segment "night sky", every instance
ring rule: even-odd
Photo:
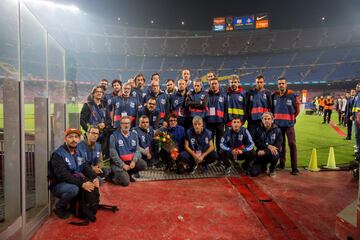
[[[271,17],[271,28],[275,29],[294,28],[329,26],[353,25],[360,23],[360,0],[273,0],[260,1],[226,0],[216,1],[208,0],[123,0],[63,0],[58,2],[71,3],[76,5],[81,9],[93,16],[100,17],[102,21],[112,24],[118,24],[130,26],[175,29],[200,30],[210,30],[213,16],[239,16],[258,13],[269,13]],[[181,21],[186,22],[182,27]],[[154,19],[153,25],[149,22]],[[325,16],[325,21],[320,20]]]

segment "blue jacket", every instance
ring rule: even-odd
[[[113,118],[114,124],[113,128],[118,128],[120,125],[120,121],[123,116],[127,116],[130,117],[132,123],[135,124],[135,120],[137,115],[138,107],[139,106],[136,98],[129,96],[131,97],[118,97],[118,96],[114,98],[113,105],[114,114]]]
[[[190,117],[192,118],[195,116],[199,116],[203,118],[205,118],[207,113],[208,99],[208,93],[202,90],[196,94],[194,90],[192,90],[188,92],[185,105],[188,110]]]
[[[84,158],[85,161],[88,162],[89,165],[97,165],[99,161],[99,159],[101,155],[101,145],[100,143],[96,143],[94,147],[95,148],[90,148],[86,142],[86,141],[82,140],[84,141],[79,142],[77,146],[77,151],[80,157]]]
[[[212,139],[212,135],[211,131],[205,128],[200,134],[196,134],[195,130],[193,128],[186,130],[186,138],[184,138],[188,141],[190,149],[196,152],[197,151],[201,151],[202,153],[206,152],[209,148],[210,147],[209,143]]]
[[[110,151],[114,146],[117,154],[117,155],[122,162],[127,163],[133,161],[137,150],[138,145],[138,141],[137,136],[134,132],[130,131],[128,136],[124,136],[120,131],[121,130],[116,130],[112,135],[114,142],[115,146],[110,145]],[[113,161],[113,163],[116,158],[116,156],[112,150],[110,153]],[[119,162],[116,163],[121,167],[123,164]]]
[[[354,117],[355,121],[357,118],[358,113],[360,110],[360,92],[357,92],[357,94],[355,96],[352,109],[352,113]]]
[[[169,125],[167,129],[165,129],[161,128],[160,131],[167,131],[167,132],[171,137],[171,138],[177,145],[180,152],[184,150],[185,131],[184,127],[180,126],[181,125],[176,125],[174,128],[170,127]]]
[[[92,101],[91,102],[85,103],[82,108],[80,115],[80,124],[85,131],[87,131],[89,125],[97,125],[101,123],[105,123],[106,127],[110,125],[110,120],[107,109],[104,103],[99,103],[101,104],[97,105]]]
[[[237,91],[233,91],[230,87],[228,90],[227,97],[227,104],[226,121],[229,122],[236,116],[239,116],[241,121],[244,123],[246,119],[246,114],[245,116],[246,108],[246,92],[244,91],[243,90],[241,86],[239,86]]]
[[[144,101],[146,94],[146,89],[144,88],[145,89],[141,89],[134,87],[136,88],[133,88],[131,92],[131,96],[134,97],[138,100],[139,106],[143,106],[145,102]]]
[[[270,112],[272,108],[272,104],[271,93],[269,90],[258,91],[256,88],[249,90],[246,95],[246,100],[247,104],[246,109],[247,120],[251,122],[252,121],[257,121],[261,120],[261,117],[264,112]]]
[[[158,109],[156,109],[153,111],[149,111],[148,108],[144,107],[142,107],[142,108],[138,110],[137,122],[136,125],[139,125],[139,118],[143,115],[148,116],[149,120],[149,124],[153,129],[157,129],[159,128],[160,118],[160,113]]]
[[[258,152],[258,150],[264,150],[267,154],[271,154],[271,152],[268,148],[268,145],[272,145],[280,149],[283,141],[281,129],[276,125],[274,123],[271,128],[267,131],[266,130],[262,124],[256,128],[255,129],[253,135],[253,139]]]
[[[156,98],[156,108],[158,109],[160,116],[159,124],[160,124],[161,126],[164,121],[167,114],[168,116],[169,110],[169,102],[168,97],[164,92],[160,92],[157,96],[152,92],[151,92],[145,96],[145,102],[146,102],[152,97]]]
[[[139,127],[136,127],[131,130],[137,135],[138,139],[138,145],[140,149],[140,152],[144,154],[145,149],[148,148],[150,149],[150,152],[153,148],[154,144],[153,139],[154,135],[154,131],[150,126],[149,130],[145,130]]]
[[[351,97],[347,99],[346,109],[345,112],[346,118],[349,122],[350,119],[351,114],[352,116],[352,110],[354,102],[355,97]]]
[[[232,150],[235,149],[240,148],[244,153],[247,152],[251,151],[254,147],[254,143],[251,136],[249,132],[246,128],[242,127],[241,127],[239,132],[232,131],[234,130],[230,128],[228,128],[225,132],[223,137],[221,138],[220,145],[221,150],[225,151],[226,153],[231,154]]]
[[[186,106],[185,108],[186,90],[184,96],[178,91],[174,92],[176,93],[170,95],[169,101],[170,107],[170,112],[174,114],[179,118],[185,118],[187,115]]]
[[[215,93],[211,90],[209,90],[208,93],[209,98],[208,99],[207,115],[206,122],[211,123],[225,123],[225,114],[227,110],[226,95],[227,94],[220,90],[219,89],[219,93]]]
[[[64,182],[77,185],[80,188],[84,182],[95,178],[96,174],[92,170],[90,166],[83,158],[79,157],[78,153],[76,152],[73,154],[70,153],[67,146],[64,144],[58,148],[52,153],[50,161],[49,172],[49,176],[51,179],[51,184],[50,188],[51,188],[58,183]]]
[[[277,91],[272,95],[273,105],[273,109],[275,124],[279,126],[280,127],[291,127],[295,125],[296,119],[297,116],[300,110],[298,98],[296,94],[291,90],[286,90],[285,94],[281,96],[279,91]]]

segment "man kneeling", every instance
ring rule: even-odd
[[[283,140],[281,130],[277,125],[273,123],[274,119],[273,114],[269,112],[263,113],[261,118],[262,122],[260,126],[255,129],[253,138],[257,149],[256,152],[256,158],[254,162],[250,172],[253,177],[257,176],[263,172],[267,171],[267,165],[270,164],[269,171],[269,176],[275,176],[275,168],[277,163],[279,159],[279,153],[281,149],[281,145]]]
[[[145,161],[141,159],[141,154],[138,149],[138,141],[137,136],[134,132],[130,131],[131,121],[129,117],[126,116],[121,118],[120,123],[120,129],[118,129],[111,135],[110,140],[111,171],[109,179],[116,184],[123,186],[128,186],[130,181],[135,183],[135,179],[131,175],[135,174],[145,169],[147,165]]]
[[[221,138],[220,145],[221,150],[220,151],[222,162],[224,166],[224,174],[226,175],[230,174],[231,166],[231,160],[246,160],[242,165],[243,170],[247,173],[249,169],[249,165],[253,160],[255,156],[254,143],[251,136],[249,132],[246,128],[242,127],[241,121],[239,117],[234,117],[231,122],[231,128],[227,129],[223,137]]]
[[[184,170],[179,172],[190,171],[191,169],[193,173],[199,166],[205,173],[207,171],[208,165],[218,159],[218,155],[214,150],[214,145],[212,140],[212,136],[211,132],[207,129],[203,127],[203,120],[200,116],[195,116],[192,121],[194,127],[186,131],[185,143],[184,147],[185,151],[181,152],[179,159],[179,163],[178,168],[183,165]]]
[[[56,204],[54,213],[60,218],[65,219],[70,217],[70,213],[68,210],[68,206],[71,200],[77,196],[80,188],[90,192],[94,190],[94,188],[99,188],[99,181],[96,176],[91,167],[84,159],[79,156],[76,150],[77,145],[80,139],[81,131],[73,128],[69,128],[65,132],[64,144],[55,150],[50,159],[50,179],[51,181],[50,188],[55,196],[59,198],[59,200]]]

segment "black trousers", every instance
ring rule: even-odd
[[[253,163],[253,165],[250,170],[250,175],[253,177],[255,177],[259,175],[267,170],[267,165],[270,164],[270,168],[269,166],[270,171],[274,171],[278,162],[279,158],[279,155],[273,155],[270,153],[269,153],[262,156],[257,156]]]
[[[224,134],[225,123],[207,123],[206,126],[206,128],[210,130],[212,133],[213,141],[216,147],[216,150],[219,154],[220,148],[220,141]]]
[[[332,110],[330,109],[325,109],[324,112],[324,117],[323,121],[325,124],[325,122],[329,123],[331,119]]]
[[[252,151],[243,153],[244,154],[237,155],[237,159],[233,159],[233,155],[225,152],[221,150],[220,153],[221,161],[225,168],[227,168],[231,166],[231,162],[237,160],[245,160],[243,164],[242,165],[243,169],[246,170],[249,168],[251,162],[253,162],[256,155],[255,151],[253,149]]]
[[[352,121],[349,119],[348,118],[346,125],[347,123],[347,138],[350,138],[351,140],[352,130],[353,121]]]

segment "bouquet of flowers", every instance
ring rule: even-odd
[[[179,151],[176,142],[174,142],[171,138],[170,134],[169,134],[165,131],[157,131],[155,134],[154,138],[158,145],[158,149],[159,151],[162,149],[169,153],[172,159],[175,160],[176,160],[179,154]]]

